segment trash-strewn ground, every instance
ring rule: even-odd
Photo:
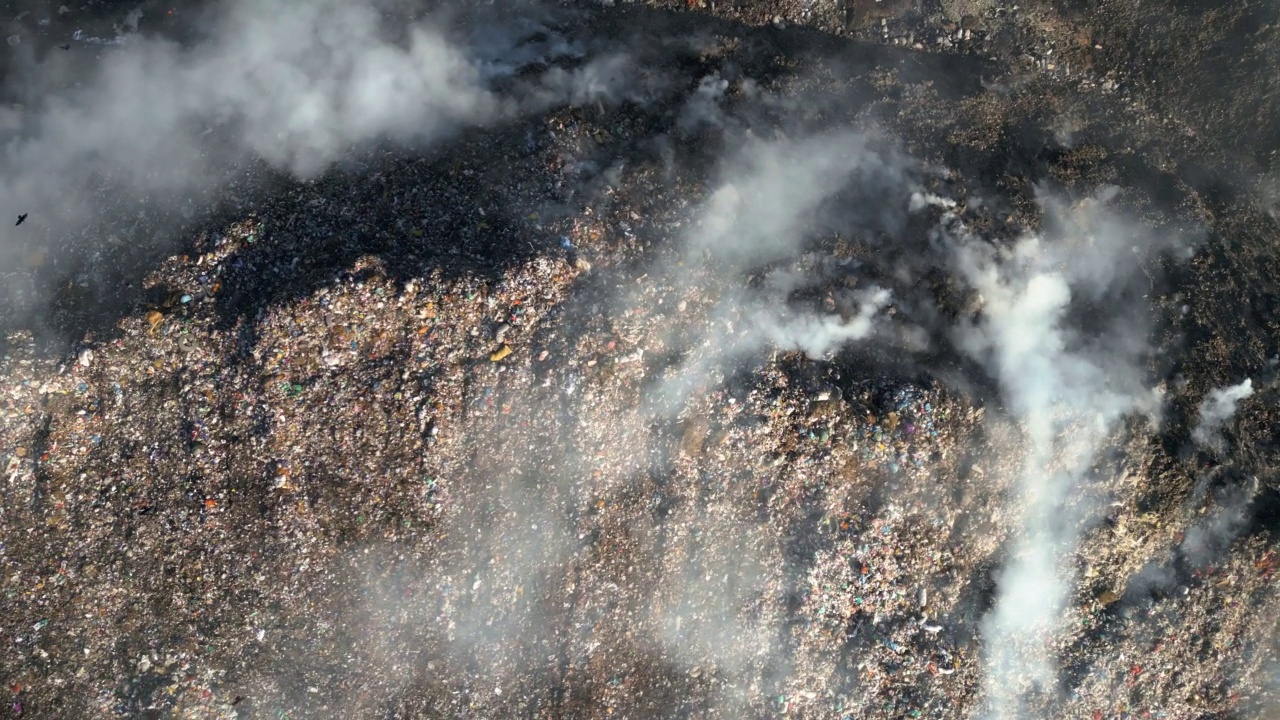
[[[109,237],[76,264],[42,323],[7,322],[0,371],[0,712],[16,717],[978,718],[984,670],[981,622],[995,600],[1010,535],[1018,529],[1016,485],[1026,441],[990,377],[951,352],[911,353],[903,341],[851,345],[817,358],[775,344],[723,353],[752,319],[733,293],[766,280],[686,249],[713,191],[722,127],[684,123],[706,77],[726,78],[725,115],[782,137],[842,124],[867,129],[938,172],[921,182],[962,206],[956,216],[997,243],[1039,226],[1034,186],[1049,184],[1075,203],[1112,184],[1148,233],[1197,237],[1193,258],[1144,262],[1153,350],[1147,370],[1165,395],[1160,422],[1125,422],[1093,466],[1108,496],[1071,555],[1077,577],[1058,632],[1039,639],[1054,650],[1060,686],[1037,694],[1028,718],[1265,718],[1277,713],[1274,422],[1276,223],[1246,178],[1224,173],[1238,152],[1194,123],[1217,123],[1208,108],[1161,115],[1139,86],[1038,53],[1030,73],[1000,43],[1022,25],[996,23],[1006,10],[975,1],[975,13],[923,12],[887,1],[824,9],[840,27],[762,3],[730,10],[688,3],[701,44],[664,69],[680,86],[658,104],[558,108],[507,126],[469,131],[422,155],[381,149],[312,183],[273,179],[136,266],[117,263],[130,243]],[[849,320],[845,282],[893,284],[903,315],[917,295],[958,319],[982,307],[947,277],[893,278],[894,260],[924,252],[940,221],[925,212],[892,240],[836,229],[775,263],[806,278],[789,300]],[[1205,393],[1246,377],[1256,390],[1224,426],[1217,451],[1190,439]],[[680,26],[684,16],[619,4],[586,14],[583,33]],[[58,240],[6,271],[6,283],[48,277]],[[1123,53],[1100,28],[1070,53]]]

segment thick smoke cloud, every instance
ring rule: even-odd
[[[739,271],[770,263],[792,256],[819,232],[837,222],[847,231],[897,231],[905,221],[905,191],[912,187],[909,162],[867,132],[837,131],[792,140],[785,138],[770,142],[749,134],[720,172],[722,179],[700,212],[700,226],[686,240],[686,258],[706,255]]]
[[[19,90],[29,107],[20,112],[7,112],[0,127],[8,136],[0,161],[0,217],[30,216],[22,227],[0,222],[0,270],[8,271],[40,243],[59,242],[67,253],[91,252],[102,220],[110,216],[150,217],[153,222],[177,210],[189,217],[240,174],[265,164],[301,179],[314,178],[340,160],[384,142],[422,147],[466,127],[502,122],[561,103],[596,103],[617,98],[639,98],[652,87],[634,82],[623,50],[585,59],[585,50],[543,25],[533,11],[468,34],[451,28],[442,18],[404,24],[380,13],[374,4],[319,0],[303,2],[237,0],[215,7],[199,40],[184,45],[164,38],[124,33],[91,68],[60,64],[61,55],[29,69]],[[535,62],[546,71],[513,82],[514,75]],[[79,247],[65,241],[78,235],[89,235]],[[164,236],[174,228],[159,225],[151,231]],[[554,63],[574,59],[571,70]],[[18,301],[11,286],[8,301]]]
[[[677,311],[668,345],[680,348],[682,360],[655,381],[643,412],[632,418],[635,436],[657,415],[669,418],[689,415],[732,369],[758,366],[774,352],[798,350],[813,358],[826,358],[849,345],[873,341],[894,296],[887,287],[859,276],[857,263],[825,259],[819,246],[835,232],[850,237],[899,232],[906,222],[910,198],[919,185],[916,165],[869,129],[853,129],[765,138],[751,131],[749,120],[722,112],[710,97],[724,88],[703,81],[680,117],[684,121],[695,115],[723,130],[731,148],[714,172],[706,197],[693,209],[687,230],[679,237],[673,257],[648,272],[698,308]],[[694,526],[698,559],[653,558],[663,569],[661,586],[654,589],[646,622],[664,653],[691,671],[712,667],[732,680],[716,705],[731,716],[746,713],[761,672],[780,682],[791,674],[794,658],[777,645],[787,618],[754,612],[793,581],[791,563],[780,560],[785,550],[747,513],[728,499],[719,499],[683,518],[669,518],[670,532]],[[829,286],[832,307],[817,307],[795,295],[818,286]],[[615,301],[622,308],[646,302],[640,295],[626,294]],[[699,320],[682,317],[697,312]]]
[[[355,145],[385,134],[402,138],[430,138],[463,122],[482,121],[498,111],[495,97],[480,86],[480,70],[472,66],[464,52],[426,25],[412,30],[405,48],[383,40],[378,16],[367,5],[330,2],[292,3],[238,3],[230,6],[209,40],[188,48],[157,37],[133,37],[121,49],[106,52],[94,74],[78,89],[43,99],[38,117],[26,122],[35,132],[10,144],[5,157],[6,205],[35,210],[35,222],[47,222],[68,182],[100,172],[124,191],[145,195],[166,191],[176,193],[210,181],[218,164],[246,160],[251,152],[305,176],[316,173]],[[208,133],[229,134],[228,156],[209,157]],[[63,212],[86,209],[73,202]]]

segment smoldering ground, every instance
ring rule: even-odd
[[[1016,490],[1005,513],[1025,513],[1007,526],[1012,561],[998,578],[999,595],[982,635],[993,640],[987,700],[999,716],[1024,716],[1056,691],[1052,657],[1035,647],[1042,635],[1055,633],[1056,619],[1075,588],[1066,571],[1076,543],[1103,505],[1111,478],[1090,472],[1125,415],[1158,413],[1158,399],[1143,374],[1144,327],[1129,307],[1109,318],[1091,317],[1091,327],[1108,329],[1095,339],[1080,334],[1067,319],[1075,294],[1086,302],[1119,290],[1143,260],[1138,257],[1127,271],[1114,253],[1132,257],[1133,229],[1102,206],[1116,194],[1108,190],[1070,209],[1079,223],[1108,230],[1086,234],[1056,230],[1011,240],[1011,247],[967,234],[947,217],[927,236],[900,239],[932,249],[984,298],[975,318],[955,323],[951,343],[977,359],[1000,384],[1008,411],[1028,435]],[[658,393],[658,418],[696,414],[697,397],[716,392],[734,366],[759,364],[774,347],[810,350],[817,358],[872,335],[874,325],[899,322],[875,316],[891,297],[883,287],[871,291],[870,302],[850,318],[789,301],[796,284],[782,267],[816,251],[814,229],[857,235],[900,232],[910,211],[939,205],[948,216],[956,202],[919,202],[923,171],[896,153],[846,155],[840,136],[750,144],[727,162],[672,257],[678,264],[651,268],[659,285],[673,282],[677,295],[699,300],[705,324],[679,339],[692,345],[640,394]],[[762,684],[782,685],[804,696],[814,681],[792,645],[793,627],[777,603],[804,585],[809,561],[788,555],[787,548],[741,527],[752,522],[745,496],[715,494],[646,530],[634,525],[609,561],[579,549],[572,573],[596,574],[595,563],[628,563],[624,575],[654,573],[654,587],[613,586],[618,593],[643,598],[644,612],[598,597],[615,615],[594,625],[605,636],[616,622],[675,677],[712,671],[726,685],[709,700],[722,711],[745,712],[759,704]],[[595,457],[631,470],[602,485],[582,460],[583,447],[548,444],[528,448],[527,455],[576,466],[581,480],[572,483],[561,473],[530,479],[526,468],[497,470],[490,476],[520,478],[496,501],[509,509],[504,528],[547,527],[549,498],[568,499],[573,526],[560,530],[561,550],[491,558],[492,573],[511,578],[500,593],[517,597],[529,579],[562,572],[575,535],[593,535],[579,524],[595,498],[681,471],[666,458],[654,465],[644,449],[663,440],[652,433],[652,404],[643,412],[577,406],[578,427],[562,437],[615,436]],[[815,222],[814,207],[848,187],[882,201],[869,219],[851,203]],[[856,280],[867,271],[862,264],[836,264],[802,278],[806,284]],[[508,631],[494,620],[508,613],[485,608],[484,627],[502,627],[492,635],[473,620],[465,642],[487,647]],[[762,282],[756,295],[738,290],[750,271],[769,265],[785,279]],[[1045,196],[1046,227],[1073,227],[1067,206]],[[712,476],[706,482],[750,486],[749,477]],[[849,670],[832,667],[825,683],[849,683]],[[781,180],[771,162],[784,153],[793,161]],[[692,556],[671,558],[671,544],[690,543]],[[641,539],[654,531],[669,538],[657,547]],[[616,303],[631,308],[642,293],[627,293]],[[934,300],[915,291],[911,304],[929,306]],[[788,192],[764,192],[759,185],[776,182]],[[465,544],[487,546],[484,530]],[[863,139],[851,134],[842,139],[860,148]],[[1145,243],[1146,252],[1160,253],[1159,244]],[[766,203],[784,197],[772,212]],[[886,156],[896,169],[885,173]]]
[[[271,560],[242,560],[259,572],[237,625],[212,625],[219,638],[248,647],[227,680],[215,661],[198,670],[248,698],[247,713],[581,716],[895,715],[910,711],[1039,716],[1056,701],[1054,654],[1043,641],[1063,631],[1054,615],[1078,600],[1071,556],[1122,479],[1098,459],[1116,445],[1125,419],[1159,416],[1142,283],[1166,249],[1181,263],[1180,238],[1152,237],[1121,210],[1124,189],[1106,188],[1067,200],[1051,189],[1039,194],[1037,226],[1003,233],[985,229],[979,204],[857,111],[861,99],[798,91],[815,78],[732,68],[732,47],[698,33],[636,49],[636,58],[679,56],[696,68],[621,63],[616,47],[589,38],[573,20],[484,24],[443,45],[428,25],[389,45],[369,8],[344,5],[335,27],[302,5],[225,16],[233,33],[190,48],[144,43],[137,58],[127,46],[102,74],[108,88],[124,89],[163,59],[179,70],[150,91],[163,152],[118,148],[87,111],[51,128],[76,138],[62,164],[74,170],[80,150],[123,177],[123,188],[163,205],[170,187],[218,189],[222,160],[255,161],[307,176],[346,158],[351,146],[385,140],[450,147],[457,128],[547,111],[544,158],[581,203],[528,203],[517,231],[541,243],[562,231],[576,258],[538,249],[485,279],[412,277],[422,295],[366,273],[259,309],[257,334],[242,371],[262,374],[280,353],[307,370],[276,370],[261,384],[263,429],[240,436],[257,474],[269,453],[290,457],[300,470],[268,473],[271,490],[244,486],[280,524],[269,536]],[[890,390],[922,395],[929,378],[957,378],[1016,428],[1006,445],[942,421],[936,460],[903,474],[872,468],[867,457],[893,433],[897,404],[877,405],[870,390],[889,356],[902,358]],[[139,650],[124,641],[93,661],[148,682],[72,681],[136,711],[175,707],[151,687],[172,641],[156,634]],[[413,325],[439,313],[447,318],[426,334],[400,327],[374,344],[383,361],[346,349],[348,304]],[[276,377],[288,374],[334,393],[330,399],[269,395]],[[209,123],[228,158],[205,158],[184,144]],[[297,350],[298,336],[342,335],[329,355]],[[793,369],[844,375],[820,397]],[[104,102],[108,117],[132,117],[95,84],[72,97]],[[525,202],[501,158],[479,169]],[[75,202],[58,221],[75,228],[98,210]],[[313,40],[278,49],[267,43],[281,27]],[[251,87],[243,91],[203,77],[204,62]],[[982,563],[996,568],[992,608],[976,576]],[[640,135],[610,159],[603,133]],[[294,333],[295,319],[324,314],[327,330]],[[39,175],[15,186],[34,198],[54,183]],[[187,565],[212,561],[216,548],[195,546]],[[971,397],[950,403],[957,415],[976,417]],[[372,304],[359,300],[365,281],[383,291]],[[361,535],[365,514],[391,520]],[[192,101],[186,83],[219,99]],[[343,498],[362,510],[345,525]],[[129,342],[168,342],[139,332]],[[378,419],[397,419],[373,438]]]
[[[1237,385],[1212,390],[1201,405],[1198,420],[1192,432],[1192,436],[1195,441],[1216,448],[1222,448],[1224,442],[1219,429],[1232,418],[1238,403],[1250,397],[1253,393],[1252,380],[1247,378]]]

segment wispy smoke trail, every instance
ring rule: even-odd
[[[1185,557],[1192,565],[1199,566],[1205,565],[1219,558],[1249,521],[1251,506],[1259,492],[1260,485],[1256,476],[1236,485],[1232,485],[1221,489],[1214,494],[1214,512],[1187,531],[1180,548]]]
[[[843,285],[831,292],[839,310],[821,309],[792,301],[793,293],[829,282],[833,276],[803,260],[817,241],[836,231],[850,236],[898,233],[904,226],[912,190],[917,186],[914,165],[872,132],[848,130],[766,141],[746,132],[735,150],[724,163],[711,193],[697,210],[695,227],[683,237],[678,265],[658,271],[680,288],[715,300],[708,313],[710,332],[699,334],[686,363],[663,383],[656,396],[666,399],[668,409],[679,407],[687,393],[705,381],[712,368],[759,355],[768,348],[803,351],[812,358],[822,358],[850,343],[874,336],[877,315],[892,303],[892,292],[877,284]],[[694,107],[704,102],[705,81],[695,94]],[[853,279],[851,269],[838,267],[840,278]],[[754,274],[761,282],[748,282]],[[712,116],[704,107],[697,112]]]
[[[1238,384],[1211,390],[1200,406],[1198,420],[1192,434],[1194,440],[1203,445],[1218,448],[1223,444],[1221,429],[1235,413],[1238,403],[1252,396],[1254,392],[1251,379],[1247,378]]]
[[[873,319],[878,312],[887,306],[892,296],[887,289],[876,287],[854,295],[858,296],[859,308],[857,314],[847,320],[835,314],[821,315],[799,314],[793,317],[762,314],[756,319],[757,327],[763,336],[780,348],[801,350],[811,357],[819,358],[847,343],[868,338],[874,330]]]
[[[687,258],[707,254],[734,269],[741,270],[791,257],[818,233],[836,225],[848,232],[897,232],[905,222],[906,193],[913,185],[909,163],[868,132],[840,131],[813,135],[796,140],[763,141],[748,134],[721,172],[721,181],[702,210],[700,227],[686,239]]]

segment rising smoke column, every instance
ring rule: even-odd
[[[1102,322],[1084,333],[1073,321],[1073,305],[1101,299],[1122,291],[1143,258],[1159,250],[1162,243],[1148,241],[1096,201],[1072,208],[1042,196],[1047,232],[1024,238],[1005,250],[961,232],[952,238],[958,273],[983,298],[979,317],[957,329],[957,344],[969,355],[984,363],[999,383],[1005,408],[1022,425],[1026,447],[1013,498],[1014,532],[1009,541],[1007,562],[997,577],[998,598],[981,626],[986,652],[984,686],[988,718],[1035,717],[1030,704],[1036,696],[1052,696],[1056,685],[1055,660],[1049,643],[1075,584],[1069,560],[1098,503],[1092,469],[1098,452],[1110,442],[1124,417],[1139,414],[1155,417],[1159,398],[1148,386],[1142,368],[1147,351],[1146,328],[1140,313],[1126,312],[1093,318]],[[1109,190],[1097,200],[1107,200],[1115,191]]]

